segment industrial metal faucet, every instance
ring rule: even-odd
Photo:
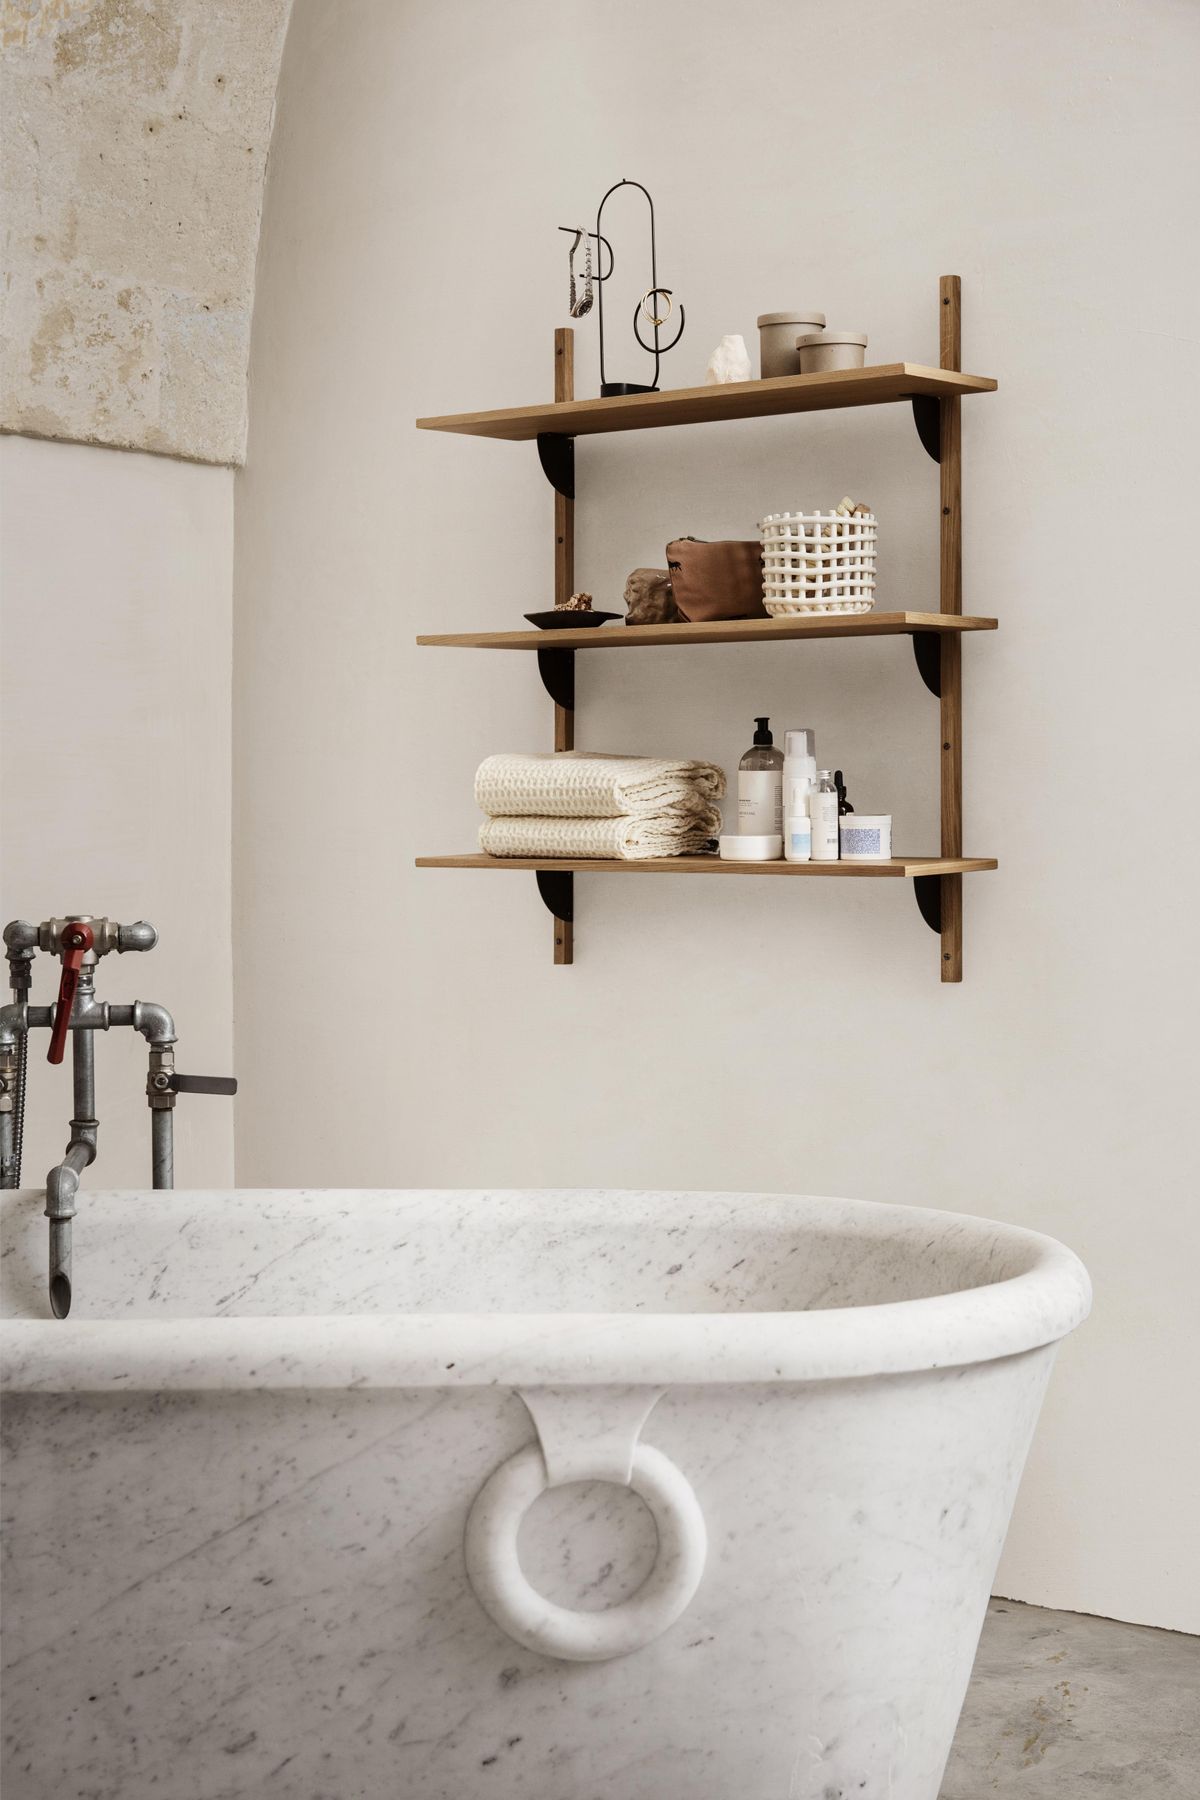
[[[72,1223],[80,1177],[97,1155],[98,1122],[95,1116],[95,1031],[132,1026],[149,1044],[148,1103],[151,1112],[152,1187],[173,1188],[173,1111],[178,1093],[234,1095],[238,1089],[234,1078],[185,1076],[174,1071],[175,1024],[170,1013],[158,1004],[142,1002],[119,1006],[97,1001],[93,987],[97,960],[110,952],[150,951],[158,941],[155,928],[143,920],[127,926],[90,915],[73,915],[33,924],[17,919],[3,929],[13,1002],[0,1008],[0,1189],[20,1187],[29,1030],[49,1026],[51,1033],[47,1062],[62,1063],[68,1035],[72,1038],[74,1109],[65,1156],[47,1175],[45,1215],[50,1222],[49,1299],[54,1317],[66,1318],[72,1300]],[[51,1007],[28,1005],[33,959],[38,949],[61,959],[58,1001]]]

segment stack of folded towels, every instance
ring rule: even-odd
[[[711,848],[722,827],[717,801],[725,794],[725,773],[710,762],[563,751],[551,754],[499,754],[486,758],[475,775],[476,803],[488,816],[478,835],[482,851],[496,857],[533,857],[636,860],[691,854]]]

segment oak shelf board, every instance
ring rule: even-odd
[[[606,859],[494,857],[481,853],[461,855],[417,857],[416,867],[531,872],[660,874],[756,876],[875,878],[902,878],[954,875],[995,870],[999,864],[992,858],[901,857],[879,862],[824,862],[792,863],[784,861],[757,863],[725,861],[715,854],[636,860]]]
[[[911,635],[925,632],[956,633],[996,630],[996,618],[906,611],[827,617],[805,616],[637,626],[613,625],[546,631],[536,629],[467,633],[422,634],[416,637],[417,645],[529,651],[678,646],[768,641]]]
[[[945,399],[996,390],[996,379],[904,362],[827,373],[780,377],[627,396],[566,401],[488,411],[418,418],[417,428],[514,441],[530,441],[543,433],[576,436],[899,402],[921,395]]]

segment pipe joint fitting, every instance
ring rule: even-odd
[[[154,926],[144,920],[128,925],[117,925],[116,930],[117,938],[116,947],[119,953],[150,951],[157,945],[158,933]]]
[[[146,1088],[149,1107],[155,1111],[169,1110],[174,1108],[177,1099],[173,1084],[174,1068],[174,1054],[172,1046],[151,1048]]]
[[[31,953],[37,948],[39,940],[39,928],[28,921],[17,919],[6,925],[3,932],[3,940],[8,953]]]
[[[75,1202],[79,1185],[79,1174],[67,1161],[50,1170],[47,1178],[45,1216],[53,1222],[61,1223],[73,1219],[77,1212]]]
[[[82,1147],[89,1152],[85,1166],[89,1166],[95,1161],[98,1150],[98,1133],[99,1125],[97,1119],[90,1118],[73,1118],[70,1122],[70,1148]]]
[[[172,1014],[159,1004],[138,1001],[134,1003],[132,1010],[132,1022],[135,1029],[146,1038],[154,1050],[164,1050],[175,1044],[177,1036]]]

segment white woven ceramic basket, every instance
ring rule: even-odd
[[[766,516],[760,523],[763,549],[764,607],[770,616],[860,614],[870,611],[874,604],[877,522],[873,514],[847,516],[836,513],[784,513]]]

